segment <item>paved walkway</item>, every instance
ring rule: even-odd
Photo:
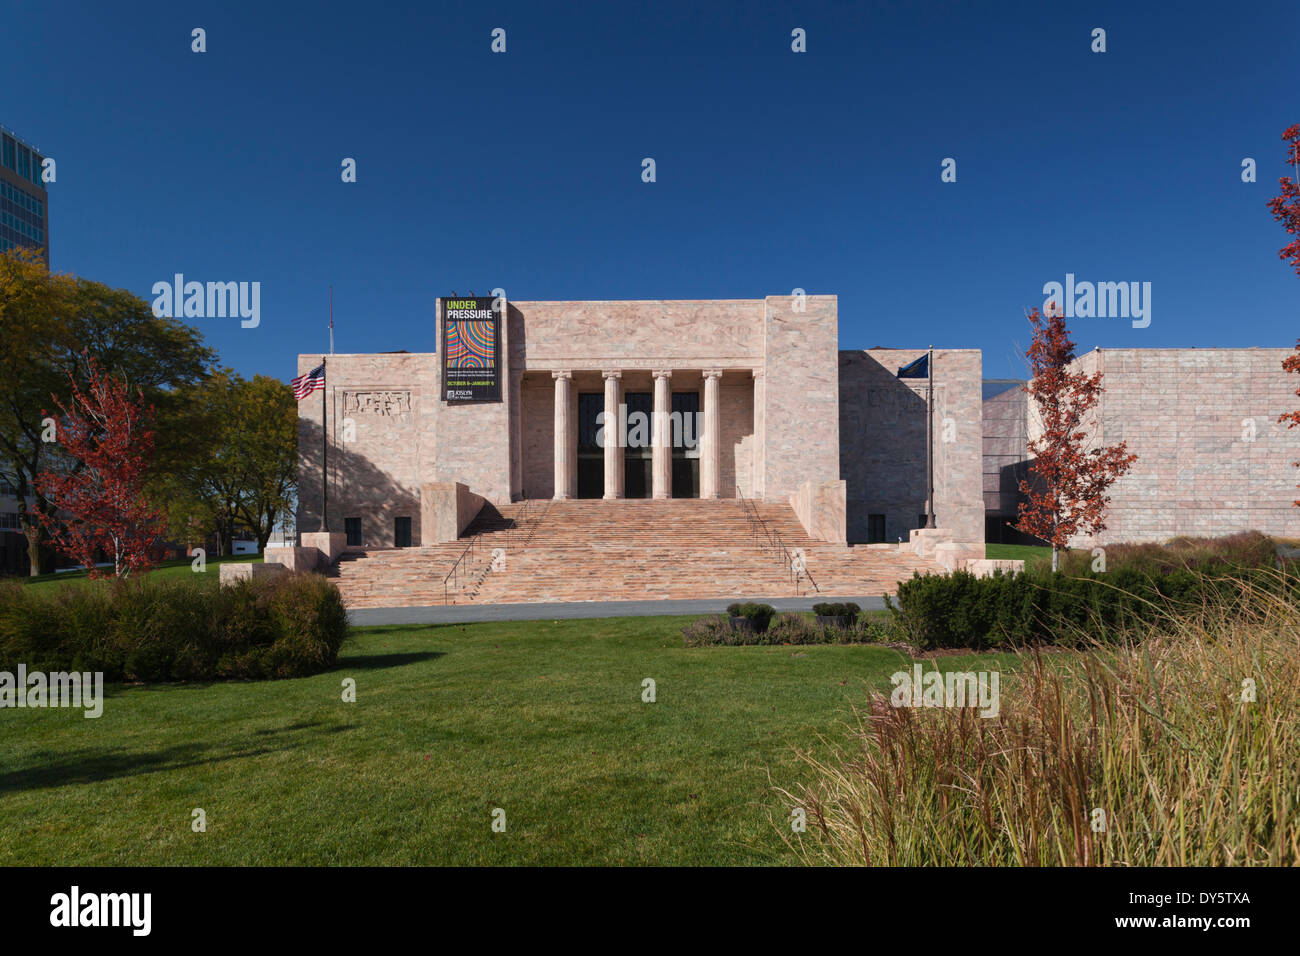
[[[724,598],[705,600],[680,600],[460,605],[354,609],[349,611],[349,621],[357,626],[462,623],[672,615],[721,614],[732,601]],[[839,603],[852,601],[865,610],[879,610],[885,608],[882,597],[825,598],[813,596],[801,598],[754,598],[748,599],[772,605],[777,611],[810,611],[813,604],[825,601]]]

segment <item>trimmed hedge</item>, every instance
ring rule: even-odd
[[[1115,639],[1173,616],[1193,614],[1208,606],[1234,608],[1246,599],[1246,586],[1277,593],[1281,588],[1300,598],[1300,579],[1295,574],[1262,567],[1244,567],[1220,564],[1200,569],[1152,570],[1149,564],[1117,567],[1102,573],[1053,574],[1048,570],[977,577],[963,569],[949,574],[919,575],[898,584],[897,607],[889,605],[902,638],[920,649],[967,647],[978,649],[1069,642],[1082,635],[1101,640]]]
[[[196,582],[139,578],[41,593],[20,583],[0,584],[0,670],[14,672],[20,662],[30,670],[103,671],[106,680],[143,682],[283,678],[314,674],[332,667],[348,632],[346,613],[336,586],[318,574],[286,574],[214,588]]]

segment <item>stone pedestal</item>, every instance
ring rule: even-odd
[[[483,496],[473,493],[465,484],[458,482],[425,483],[421,486],[420,545],[425,546],[456,540],[477,515],[487,501]]]
[[[313,548],[319,551],[322,557],[322,564],[326,566],[334,564],[346,548],[346,534],[341,532],[305,532],[300,535],[303,548]]]

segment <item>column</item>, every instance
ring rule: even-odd
[[[512,368],[509,373],[508,382],[508,402],[510,422],[510,459],[511,463],[510,486],[510,500],[514,501],[522,497],[524,490],[522,486],[523,435],[522,406],[522,370]]]
[[[764,498],[766,458],[765,435],[765,377],[763,369],[753,369],[752,374],[753,379],[754,441],[751,468],[751,498],[760,499]]]
[[[671,403],[671,370],[654,370],[654,412],[652,424],[652,493],[654,499],[667,499],[672,497]]]
[[[623,454],[619,408],[621,397],[621,371],[603,371],[604,382],[605,412],[603,428],[604,474],[604,499],[622,498],[624,489]]]
[[[571,476],[569,448],[575,441],[571,414],[570,385],[572,378],[572,371],[553,371],[552,375],[555,382],[554,407],[554,499],[563,499],[571,497]]]
[[[719,368],[704,370],[704,431],[701,439],[700,498],[718,499],[720,487],[720,379],[722,372]]]

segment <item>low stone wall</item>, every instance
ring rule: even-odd
[[[471,492],[467,486],[458,482],[425,483],[421,490],[421,545],[428,545],[456,540],[479,512],[487,501],[483,496]]]
[[[241,580],[251,580],[282,573],[286,570],[281,564],[270,564],[262,562],[239,562],[237,563],[222,563],[219,567],[219,584],[224,585],[229,585]]]
[[[842,480],[823,482],[804,481],[790,497],[791,505],[810,537],[832,543],[843,544],[847,543],[846,520],[846,482]]]
[[[316,569],[325,558],[317,547],[269,546],[264,551],[264,561],[268,564],[277,564],[291,571],[308,571]]]

